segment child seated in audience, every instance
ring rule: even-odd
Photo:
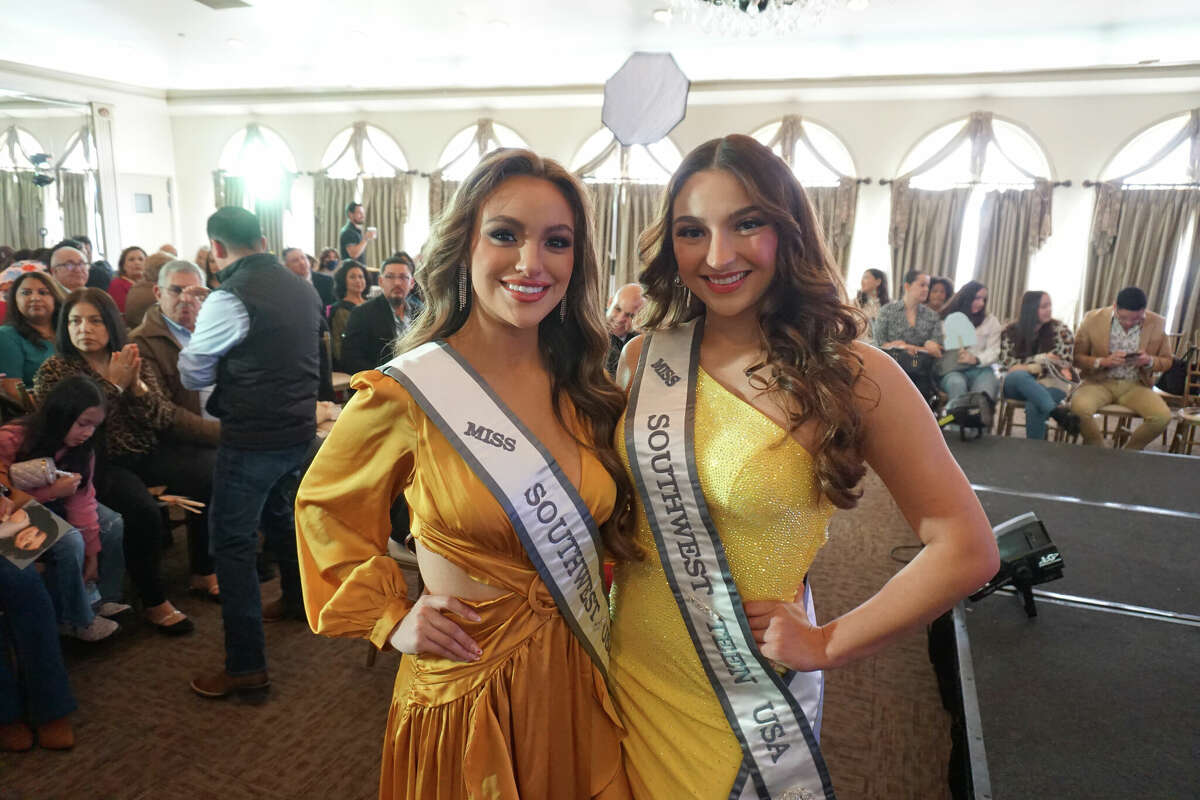
[[[76,375],[57,384],[34,413],[0,428],[0,467],[12,474],[12,465],[49,457],[61,476],[46,485],[25,488],[31,496],[74,527],[41,557],[48,567],[46,578],[63,632],[87,642],[102,640],[119,630],[119,625],[107,617],[129,609],[119,602],[124,572],[122,519],[118,513],[97,504],[94,487],[96,430],[102,430],[106,407],[103,392],[92,379]],[[97,586],[99,611],[94,610],[88,584]]]

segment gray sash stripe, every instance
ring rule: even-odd
[[[607,605],[603,599],[601,561],[602,546],[598,527],[582,498],[544,446],[496,395],[477,372],[445,341],[429,342],[392,360],[379,370],[403,386],[500,504],[539,574],[553,596],[558,609],[594,663],[607,678],[610,627]]]
[[[732,579],[721,540],[705,503],[695,463],[694,442],[694,409],[702,319],[676,328],[647,335],[632,385],[626,419],[626,446],[635,480],[669,584],[707,676],[744,753],[743,765],[729,793],[731,800],[756,797],[762,800],[834,800],[833,788],[805,707],[817,719],[823,685],[821,672],[777,674],[755,644],[736,584]],[[804,595],[810,620],[816,621],[807,587]]]

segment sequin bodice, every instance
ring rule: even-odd
[[[613,615],[612,674],[615,693],[630,734],[624,746],[636,797],[727,797],[742,754],[701,666],[668,585],[646,516],[639,508],[637,538],[647,557],[641,562],[617,565],[611,601]],[[813,463],[807,451],[778,425],[700,370],[696,383],[694,449],[699,480],[714,524],[720,534],[732,575],[744,600],[793,599],[826,537],[826,525],[834,507],[819,493]],[[623,420],[617,431],[618,450],[628,469]]]

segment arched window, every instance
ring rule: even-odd
[[[244,179],[246,194],[256,202],[267,202],[278,199],[286,175],[297,173],[295,158],[285,141],[276,133],[268,128],[253,124],[236,132],[227,142],[222,151],[218,166],[226,175]]]
[[[398,171],[408,170],[408,162],[399,145],[391,135],[376,126],[367,124],[362,126],[363,131],[361,153],[363,175],[369,177],[390,177]],[[332,139],[321,160],[322,168],[329,177],[352,180],[360,174],[352,140],[356,126],[350,126],[340,132]]]
[[[805,118],[800,124],[804,136],[795,140],[790,156],[783,152],[785,146],[778,139],[783,120],[779,120],[768,124],[753,132],[752,136],[765,145],[771,146],[774,151],[792,164],[793,172],[804,187],[836,186],[841,176],[857,176],[857,171],[849,151],[839,137],[829,129]]]
[[[33,159],[38,156],[47,154],[41,144],[31,133],[17,126],[10,126],[0,136],[0,169],[13,170],[27,170],[34,169],[38,166]]]
[[[1153,125],[1133,137],[1110,161],[1101,174],[1104,181],[1118,181],[1126,189],[1154,189],[1164,192],[1195,192],[1200,182],[1200,162],[1194,160],[1200,151],[1200,111],[1185,112]],[[1150,309],[1165,315],[1168,332],[1196,326],[1198,317],[1196,299],[1184,297],[1186,284],[1200,285],[1200,273],[1188,280],[1190,266],[1197,253],[1196,231],[1198,226],[1197,211],[1194,206],[1181,223],[1177,247],[1167,271],[1166,292],[1158,295],[1150,286],[1142,286],[1150,295],[1152,303],[1165,301],[1165,305]]]
[[[599,182],[616,182],[623,178],[643,183],[664,185],[682,161],[682,155],[676,145],[667,137],[649,145],[637,145],[627,148],[624,156],[611,131],[605,127],[592,134],[578,150],[571,164],[572,171],[577,171],[604,155],[602,162],[592,165],[583,178]],[[622,176],[622,157],[626,160]]]
[[[1030,133],[1015,123],[980,112],[943,125],[919,140],[902,161],[898,174],[905,175],[919,169],[908,181],[912,189],[939,191],[968,188],[970,192],[963,212],[960,242],[953,269],[946,276],[951,278],[956,288],[976,277],[975,272],[981,232],[981,214],[987,192],[1009,189],[1033,189],[1036,185],[1035,178],[1049,179],[1053,172],[1042,148]],[[1023,291],[1027,278],[1018,286],[1010,287],[1004,302],[995,304],[1002,308],[1016,301],[1011,297]],[[1031,257],[1028,274],[1036,273],[1035,260],[1046,251],[1036,250]],[[959,135],[961,141],[949,152],[944,152]],[[1053,293],[1061,287],[1057,284],[1045,287]]]
[[[524,139],[512,129],[499,123],[484,119],[458,132],[445,147],[438,161],[439,169],[443,178],[448,181],[457,182],[463,180],[478,163],[482,156],[491,150],[501,147],[524,148],[528,146]]]
[[[58,165],[62,169],[78,172],[85,172],[95,168],[96,156],[95,140],[89,131],[86,138],[82,135],[86,128],[72,134],[68,139]]]

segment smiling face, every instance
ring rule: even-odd
[[[105,417],[104,409],[98,405],[87,409],[81,413],[64,438],[64,444],[68,447],[77,447],[83,444],[93,436],[97,427],[102,424]]]
[[[83,354],[105,351],[109,343],[109,334],[99,310],[90,303],[80,301],[75,304],[68,313],[67,323],[69,336],[73,345]]]
[[[679,191],[672,206],[672,246],[681,281],[707,308],[709,313],[731,317],[756,312],[775,274],[778,235],[761,210],[755,206],[741,182],[731,173],[718,169],[701,170],[691,176]]]
[[[36,325],[50,323],[55,307],[55,297],[47,284],[41,278],[30,277],[22,281],[16,292],[16,302],[18,311],[32,324]]]
[[[976,294],[972,301],[970,309],[972,314],[977,314],[983,311],[985,307],[988,293],[987,288],[981,288]]]
[[[562,192],[551,182],[541,178],[523,175],[506,179],[483,203],[473,231],[470,269],[473,294],[472,311],[505,325],[517,328],[536,327],[559,303],[565,295],[574,269],[574,212]]]

